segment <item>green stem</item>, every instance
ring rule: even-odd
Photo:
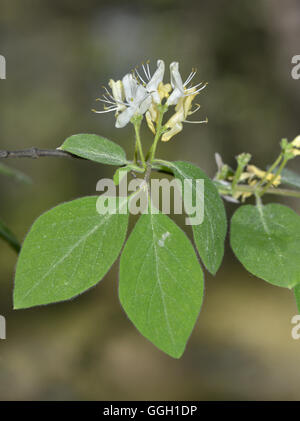
[[[264,193],[266,194],[270,194],[282,196],[300,198],[300,191],[293,190],[287,189],[275,188],[271,187]],[[239,185],[237,185],[236,190],[236,191],[241,192],[247,192],[255,194],[256,190],[255,186]],[[223,195],[230,194],[232,190],[230,184],[227,188],[219,183],[220,182],[215,182],[216,187],[217,187],[220,194]]]
[[[139,151],[139,153],[143,167],[146,168],[146,164],[144,154],[142,148],[141,140],[140,137],[140,133],[141,119],[135,119],[133,122],[134,127],[135,131],[136,139],[135,154],[136,156],[136,152]]]
[[[255,186],[257,188],[261,187],[263,184],[267,179],[267,178],[279,164],[282,158],[283,154],[281,152],[280,155],[278,157],[267,171],[264,176]]]
[[[264,195],[263,194],[267,192],[267,191],[272,185],[274,181],[278,178],[288,161],[288,159],[284,158],[281,164],[278,169],[274,175],[262,190],[258,192],[258,196],[260,197]],[[269,170],[269,173],[271,173],[276,166],[273,164],[271,168],[274,166],[274,167],[270,172],[270,168]]]
[[[157,147],[158,142],[161,136],[163,131],[162,128],[162,122],[164,113],[167,111],[168,107],[165,105],[161,105],[159,106],[158,107],[159,113],[157,122],[156,127],[156,132],[154,140],[152,145],[147,155],[151,156],[150,157],[150,162],[152,163],[155,158],[155,155]]]
[[[269,194],[282,196],[300,198],[300,191],[288,189],[276,188],[270,186],[266,191],[265,194]],[[171,174],[173,173],[170,167],[173,163],[160,159],[155,159],[152,168],[155,170],[165,173]],[[220,195],[230,195],[232,192],[232,184],[228,184],[228,186],[224,185],[217,180],[213,180],[214,183],[218,190]],[[256,192],[256,186],[252,186],[244,185],[237,184],[235,188],[236,192],[247,192],[255,194]]]
[[[135,142],[135,148],[133,161],[135,165],[137,163],[138,155],[138,148],[137,139]]]
[[[235,192],[237,184],[244,169],[244,165],[239,164],[237,169],[234,175],[234,177],[231,186],[233,192]]]

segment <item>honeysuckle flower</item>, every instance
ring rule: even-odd
[[[145,76],[141,76],[137,69],[134,69],[139,79],[142,83],[146,89],[149,94],[151,94],[154,103],[159,104],[161,101],[161,93],[159,92],[159,88],[162,83],[164,75],[165,69],[165,64],[163,60],[157,60],[157,68],[152,77],[150,70],[149,64],[147,61],[146,65],[142,64],[142,66]]]
[[[135,114],[143,115],[149,108],[151,104],[151,97],[143,86],[139,84],[134,78],[132,74],[126,74],[122,80],[125,94],[126,105],[127,105],[126,109],[118,115],[116,123],[116,127],[120,128],[125,126],[131,119]]]
[[[266,180],[266,181],[270,181],[273,179],[274,175],[273,173],[268,174],[267,177],[266,174],[267,174],[266,171],[264,171],[260,169],[253,165],[248,165],[247,168],[247,172],[260,179],[264,178],[266,176]],[[275,188],[276,187],[281,183],[281,176],[279,175],[273,180],[272,184]],[[248,183],[251,185],[252,181]],[[247,177],[251,179],[253,178],[251,177]]]
[[[153,132],[151,133],[156,134],[156,130],[154,124],[155,121],[156,123],[158,116],[158,112],[156,107],[155,104],[152,103],[145,115],[148,127]]]
[[[158,93],[160,97],[160,101],[161,101],[165,98],[168,98],[169,94],[169,93],[172,89],[171,84],[169,83],[163,84],[165,83],[161,82],[158,87]]]
[[[292,152],[294,156],[299,156],[300,154],[300,135],[298,135],[291,143],[293,147]]]
[[[194,77],[197,72],[194,68],[184,83],[179,71],[179,62],[171,62],[170,66],[171,86],[172,84],[173,91],[167,100],[167,105],[176,105],[180,99],[199,92],[206,87],[207,83],[201,82],[194,86],[189,88],[187,87]]]
[[[298,148],[300,148],[300,135],[298,135],[292,142],[291,141],[292,145]]]
[[[105,88],[106,93],[103,97],[98,99],[106,104],[103,111],[92,110],[97,113],[103,113],[115,111],[116,113],[116,122],[115,127],[120,128],[125,127],[135,114],[143,115],[149,108],[152,101],[151,97],[145,88],[136,81],[132,74],[126,74],[121,81],[116,82],[111,79],[109,83],[112,93],[109,92],[107,88]]]
[[[224,164],[221,156],[219,153],[215,153],[215,159],[217,166],[217,172],[214,178],[214,180],[216,180],[222,185],[226,188],[230,188],[231,183],[226,179],[228,179],[229,180],[233,178],[234,171],[226,164]],[[239,203],[239,202],[238,198],[229,195],[223,194],[220,196],[225,200],[229,202],[235,203]]]
[[[198,92],[194,86],[192,93],[191,91],[188,95],[184,95],[180,97],[175,108],[175,113],[168,121],[165,125],[165,129],[169,129],[163,135],[161,140],[165,142],[168,141],[175,135],[180,132],[183,128],[183,122],[192,123],[207,123],[208,121],[207,119],[200,121],[191,121],[187,120],[188,116],[193,114],[200,109],[200,105],[197,105],[195,110],[191,110],[192,106],[193,99],[197,96]]]
[[[93,112],[98,113],[105,113],[109,112],[116,111],[116,116],[120,112],[126,109],[126,105],[123,101],[124,97],[124,90],[123,85],[121,80],[115,81],[112,79],[110,79],[108,84],[112,91],[111,94],[106,87],[103,87],[106,92],[103,96],[103,98],[97,98],[96,101],[100,101],[105,103],[103,111],[99,111],[92,109]]]
[[[158,105],[154,102],[153,101],[149,109],[145,114],[147,123],[148,126],[153,133],[154,134],[156,134],[156,129],[154,125],[154,123],[156,124],[158,120],[159,114],[157,106]],[[159,96],[160,96],[160,102],[165,98],[167,98],[171,89],[172,89],[170,84],[163,84],[163,82],[161,82],[158,87],[157,91]]]
[[[215,159],[218,171],[217,172],[214,179],[220,181],[229,179],[234,175],[234,171],[226,164],[224,164],[221,156],[219,153],[215,153]]]

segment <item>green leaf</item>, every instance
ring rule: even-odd
[[[14,308],[18,309],[70,299],[98,283],[103,277],[117,258],[125,238],[128,224],[128,214],[110,214],[100,215],[96,210],[97,197],[86,197],[60,205],[45,213],[36,220],[24,242],[17,265],[16,272],[14,294]],[[122,206],[127,205],[127,199],[123,198]],[[104,197],[100,196],[99,201],[104,201]]]
[[[133,164],[126,165],[128,166],[118,168],[115,173],[113,177],[114,184],[117,186],[117,184],[118,186],[127,172],[134,171],[140,173],[144,173],[145,171],[144,169],[134,164]]]
[[[20,251],[20,245],[18,241],[15,236],[10,230],[4,223],[4,222],[0,220],[0,238],[1,238],[7,242],[17,253]]]
[[[93,134],[78,134],[70,137],[65,140],[63,144],[59,149],[69,152],[73,154],[89,160],[105,164],[120,166],[128,163],[125,152],[121,146],[103,137]]]
[[[160,214],[145,214],[140,217],[127,242],[121,257],[120,266],[120,275],[119,294],[121,303],[129,318],[141,333],[160,349],[175,358],[179,358],[182,354],[197,319],[201,307],[203,296],[203,274],[192,245],[186,236],[174,222],[167,215]]]
[[[281,181],[284,185],[285,184],[295,187],[300,188],[300,175],[292,171],[287,169],[283,169],[281,173]]]
[[[294,291],[295,296],[296,300],[297,308],[300,315],[300,284],[299,284],[295,286]]]
[[[212,274],[216,273],[220,266],[224,255],[224,245],[227,228],[227,220],[224,205],[216,187],[210,178],[198,167],[188,162],[177,161],[169,164],[173,170],[174,176],[180,179],[183,187],[184,180],[189,180],[186,187],[192,190],[193,201],[195,200],[196,188],[195,180],[199,179],[204,181],[204,219],[202,223],[198,225],[192,225],[194,240],[200,256],[205,266]]]
[[[31,183],[31,181],[30,177],[29,177],[20,171],[11,167],[5,165],[1,163],[0,164],[0,174],[11,177],[19,181],[29,184]]]
[[[274,285],[282,287],[292,288],[298,283],[300,283],[300,217],[291,209],[282,205],[276,204],[269,204],[265,206],[257,206],[249,205],[241,206],[235,213],[232,219],[230,240],[232,249],[237,257],[247,270],[256,276]]]

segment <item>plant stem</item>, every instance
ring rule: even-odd
[[[264,176],[255,186],[257,188],[261,187],[263,184],[267,179],[267,178],[279,164],[282,158],[283,154],[281,152],[280,155],[278,157],[267,171]]]
[[[69,153],[69,152],[58,149],[53,150],[47,149],[41,149],[33,147],[31,148],[22,150],[12,151],[4,150],[0,150],[0,159],[13,158],[31,158],[35,159],[41,157],[63,157],[79,159],[86,159]]]
[[[278,188],[274,188],[270,186],[265,193],[268,194],[283,196],[290,197],[300,198],[300,191],[295,190]],[[170,168],[170,162],[160,159],[156,159],[153,163],[152,168],[157,171],[168,174],[174,174]],[[217,180],[213,180],[214,183],[218,190],[220,195],[227,195],[232,193],[232,184],[224,185]],[[255,194],[256,190],[256,186],[241,185],[237,184],[235,188],[237,192],[247,192]]]
[[[275,188],[271,187],[267,190],[266,190],[265,194],[270,194],[282,196],[300,198],[300,191],[287,189]],[[255,194],[256,189],[255,186],[239,185],[236,186],[236,191],[241,192],[247,192]],[[230,194],[231,192],[231,188],[230,184],[227,189],[226,186],[222,186],[219,182],[215,182],[216,186],[218,190],[221,195],[226,194]]]
[[[278,169],[274,175],[262,190],[258,192],[258,196],[261,197],[272,185],[274,181],[278,178],[288,161],[288,159],[284,158],[281,164]],[[273,167],[272,171],[276,166],[273,165],[276,163],[274,163],[271,168]],[[269,168],[269,173],[271,173],[270,169]],[[279,161],[280,163],[280,160]]]
[[[141,140],[140,137],[140,133],[141,119],[136,119],[133,121],[134,129],[135,129],[136,141],[135,151],[139,150],[139,153],[143,167],[146,169],[146,164],[144,154],[142,148]],[[136,155],[136,152],[135,153]]]
[[[148,155],[150,155],[150,162],[152,163],[155,158],[155,155],[157,147],[158,142],[162,134],[162,122],[164,113],[167,111],[168,107],[165,105],[161,105],[159,106],[158,107],[159,113],[157,122],[156,127],[156,132],[154,140],[152,145],[149,151]]]
[[[137,140],[135,143],[135,148],[133,161],[136,165],[138,158],[138,149]]]
[[[234,177],[231,186],[233,192],[235,192],[237,184],[244,169],[245,165],[239,163],[238,166],[238,167],[234,175]]]

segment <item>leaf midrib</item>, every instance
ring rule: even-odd
[[[53,270],[68,258],[71,254],[82,242],[86,240],[104,224],[109,216],[112,216],[108,214],[106,217],[104,217],[100,224],[99,224],[94,227],[83,236],[69,249],[67,253],[62,256],[55,264],[51,266],[47,272],[43,275],[39,281],[30,288],[20,301],[24,301],[28,295],[40,285],[48,276]]]
[[[155,233],[153,222],[153,216],[151,212],[150,213],[150,218],[152,231],[153,243],[153,247],[155,258],[155,266],[157,278],[157,281],[155,287],[153,288],[153,292],[151,297],[150,299],[150,303],[156,287],[158,283],[158,285],[161,293],[161,296],[163,307],[165,317],[170,338],[173,345],[174,347],[175,345],[174,337],[173,335],[169,320],[167,308],[164,296],[164,292],[161,283],[158,270],[158,262],[159,258],[157,252],[156,242],[155,241],[157,237]]]

